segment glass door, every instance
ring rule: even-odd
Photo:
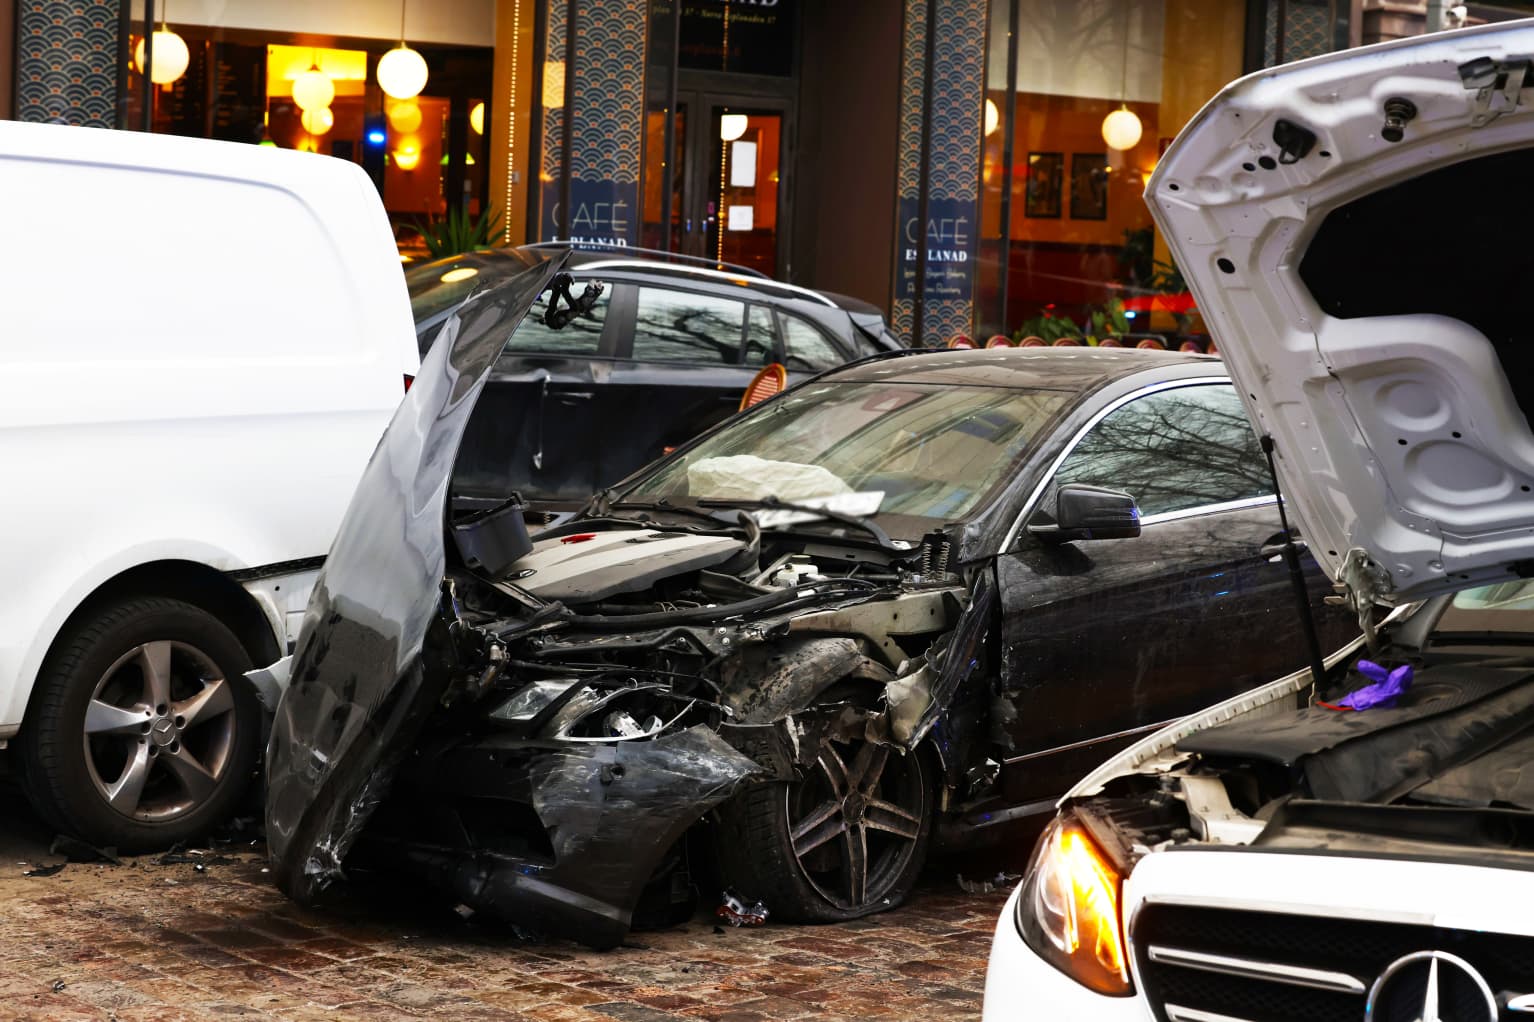
[[[779,220],[783,115],[780,111],[748,110],[720,105],[711,107],[711,122],[716,128],[708,166],[708,189],[703,198],[706,255],[716,260],[757,269],[770,276],[777,275],[779,264]]]
[[[787,108],[770,100],[737,99],[713,93],[692,91],[679,94],[671,125],[673,136],[668,158],[665,107],[652,104],[647,116],[642,245],[704,259],[747,266],[778,277],[786,247],[782,226],[786,226],[782,169],[787,163],[785,131]]]

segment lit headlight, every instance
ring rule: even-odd
[[[512,722],[525,722],[533,719],[579,680],[571,678],[533,681],[516,692],[487,715],[494,719]]]
[[[1017,902],[1016,921],[1021,938],[1036,953],[1081,984],[1105,995],[1124,996],[1132,993],[1125,953],[1121,915],[1122,877],[1076,822],[1059,818],[1042,834]]]

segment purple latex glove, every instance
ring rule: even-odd
[[[1347,695],[1334,704],[1324,704],[1336,709],[1347,709],[1361,711],[1377,707],[1392,708],[1397,701],[1411,686],[1413,679],[1413,671],[1411,665],[1403,665],[1391,671],[1369,660],[1358,660],[1355,666],[1359,672],[1374,682]]]

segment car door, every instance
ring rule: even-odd
[[[615,483],[680,444],[735,413],[751,379],[762,366],[777,359],[778,343],[770,309],[761,304],[717,294],[641,282],[624,285],[619,298],[632,312],[626,336],[619,338],[602,416],[610,427],[600,446],[598,475],[603,487]]]
[[[1227,382],[1187,381],[1153,388],[1105,408],[1060,461],[1015,541],[996,561],[1002,603],[1003,696],[1017,712],[1008,732],[1006,791],[1011,799],[1024,802],[1053,797],[1110,753],[1166,722],[1306,665],[1308,656],[1286,566],[1263,547],[1280,539],[1280,523],[1266,462],[1237,395]],[[1138,538],[1055,543],[1025,527],[1050,523],[1058,486],[1079,483],[1129,492],[1140,504],[1142,531]],[[1307,556],[1309,595],[1327,653],[1357,633],[1346,615],[1321,603],[1330,586]]]
[[[593,411],[611,374],[613,345],[620,330],[612,288],[607,286],[591,311],[556,329],[544,321],[550,294],[541,295],[526,318],[509,337],[476,406],[462,442],[452,485],[460,506],[501,502],[514,490],[527,499],[565,507],[584,501],[598,488],[598,454],[608,432]],[[586,282],[578,277],[571,292],[579,297]]]

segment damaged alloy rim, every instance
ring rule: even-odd
[[[790,845],[803,877],[825,901],[843,910],[858,910],[883,902],[901,882],[916,852],[927,812],[927,791],[918,755],[891,755],[891,746],[860,741],[847,746],[826,741],[814,770],[802,781],[788,786],[786,794]]]
[[[236,737],[235,705],[230,684],[208,654],[186,643],[163,640],[138,645],[117,659],[96,684],[85,714],[83,740],[89,774],[98,793],[117,813],[142,822],[163,822],[191,811],[211,798],[228,767]]]

